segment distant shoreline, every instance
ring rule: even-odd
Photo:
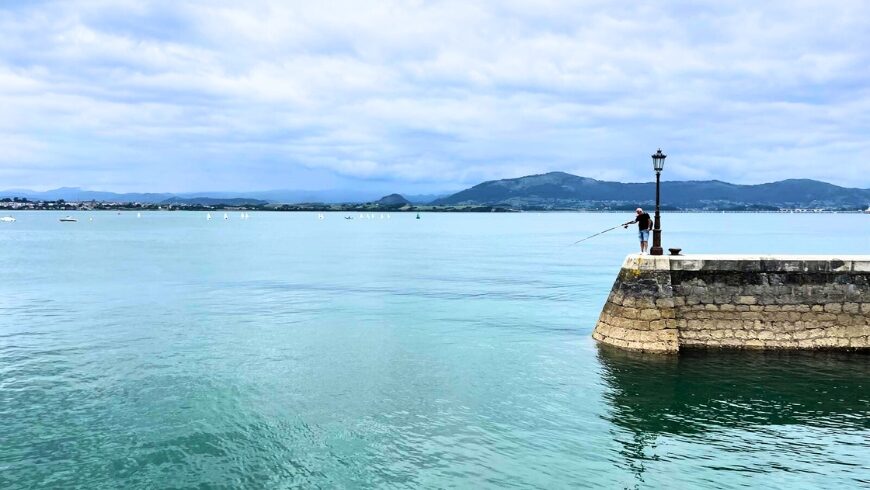
[[[277,213],[292,212],[348,213],[474,213],[482,214],[503,213],[546,213],[611,214],[631,214],[633,209],[519,209],[490,206],[449,207],[413,206],[408,209],[390,209],[374,207],[352,207],[336,209],[335,207],[323,206],[282,205],[284,206],[262,207],[252,206],[177,208],[151,206],[98,208],[74,207],[48,207],[22,208],[0,207],[0,213],[19,212],[97,212],[101,213],[112,212],[120,213],[125,212],[251,212]],[[707,209],[663,209],[662,214],[869,214],[862,210],[800,209],[761,210]]]

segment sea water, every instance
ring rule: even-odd
[[[599,347],[589,336],[625,254],[637,251],[636,229],[617,229],[576,246],[576,240],[631,219],[631,214],[538,213],[506,214],[378,214],[350,220],[342,213],[250,213],[250,219],[211,219],[194,212],[78,212],[78,223],[60,223],[56,212],[18,212],[18,222],[0,224],[0,488],[287,488],[570,488],[844,488],[870,485],[870,356],[855,353],[699,352],[667,357],[637,355]],[[681,247],[687,253],[870,253],[870,217],[857,214],[668,214],[663,217],[665,247]]]

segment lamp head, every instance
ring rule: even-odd
[[[653,160],[654,170],[659,174],[663,169],[665,158],[668,156],[661,152],[660,147],[657,152],[651,156]]]

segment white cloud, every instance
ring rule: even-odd
[[[73,0],[0,8],[0,140],[16,146],[0,156],[0,177],[11,186],[103,185],[121,190],[178,190],[216,176],[257,188],[288,187],[273,177],[289,167],[319,169],[349,178],[389,180],[437,189],[548,170],[565,170],[594,178],[648,180],[648,154],[660,145],[670,154],[667,178],[715,178],[746,183],[802,176],[870,188],[870,149],[865,136],[870,133],[870,54],[870,6],[863,2],[776,1],[752,6],[718,3],[586,1],[490,2],[429,1],[333,2],[233,2],[195,1],[110,2]],[[54,173],[32,170],[38,162]]]

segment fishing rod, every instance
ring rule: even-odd
[[[589,236],[577,241],[572,244],[572,246],[592,238],[605,233],[613,230],[620,227],[628,227],[626,226],[630,224],[633,222],[628,222],[626,223],[620,224]]]

